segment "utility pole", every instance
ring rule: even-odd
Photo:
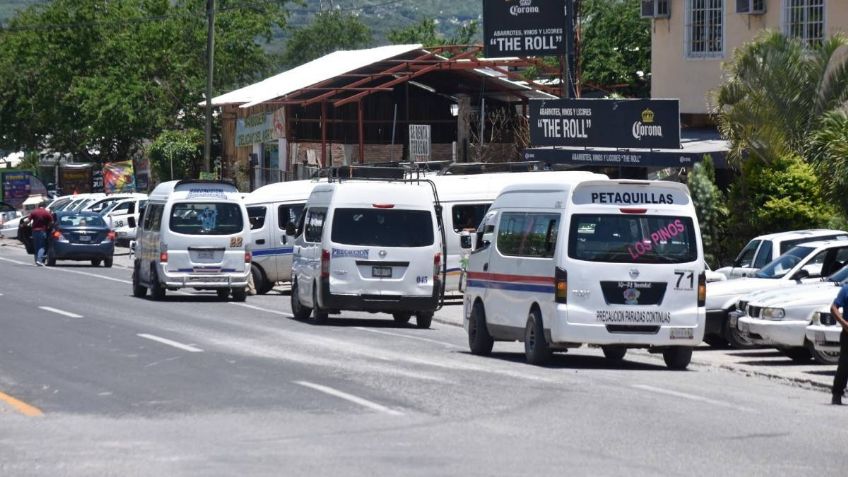
[[[579,0],[565,0],[566,16],[566,23],[564,31],[564,38],[566,49],[565,61],[563,63],[563,75],[562,94],[563,98],[576,98],[575,77],[576,73],[575,48],[575,40],[574,23],[576,19],[577,11],[576,6]]]
[[[215,0],[207,0],[207,17],[208,21],[207,42],[207,74],[206,97],[206,114],[205,133],[204,156],[204,172],[211,172],[211,152],[212,130],[212,106],[214,59],[214,24]]]

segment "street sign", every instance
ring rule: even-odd
[[[421,125],[409,124],[409,156],[411,162],[424,162],[430,160],[431,152],[431,129],[430,125]]]
[[[566,53],[566,45],[564,41],[564,28],[568,19],[564,0],[483,0],[484,55],[490,58],[524,56],[558,56]]]
[[[550,100],[531,100],[529,110],[530,139],[533,146],[596,147],[650,149],[680,149],[680,120],[678,100],[636,99],[615,100],[603,99],[554,99]]]

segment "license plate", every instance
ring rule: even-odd
[[[392,278],[392,268],[387,266],[372,266],[372,277],[381,278]]]
[[[694,336],[692,328],[670,328],[670,339],[693,339]]]
[[[815,332],[814,337],[815,343],[819,345],[822,345],[826,343],[825,333],[823,332]]]
[[[210,251],[199,251],[198,254],[198,259],[202,259],[201,260],[205,259],[210,260],[214,258],[214,252]]]
[[[90,242],[91,240],[91,236],[85,235],[80,235],[79,237],[79,241],[82,242]]]

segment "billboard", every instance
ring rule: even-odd
[[[125,161],[121,162],[105,163],[103,169],[103,179],[104,191],[108,194],[127,192],[135,192],[135,184],[133,170],[133,165],[132,161]]]
[[[431,156],[431,129],[430,125],[425,125],[409,124],[409,154],[411,162],[422,162],[429,161]]]
[[[529,110],[530,141],[533,146],[594,147],[648,149],[680,149],[680,120],[678,100],[636,99],[613,100],[609,99],[553,99],[549,100],[531,100]]]
[[[2,201],[7,203],[18,209],[22,207],[24,201],[28,198],[32,191],[32,182],[34,177],[33,172],[17,170],[15,171],[4,171],[0,172],[0,179],[2,179],[2,190],[3,192]]]
[[[92,167],[88,164],[82,164],[78,165],[65,165],[61,167],[60,180],[62,194],[88,193],[92,192]]]
[[[565,34],[564,30],[568,19],[564,0],[483,0],[484,55],[490,58],[524,56],[557,56],[566,54]]]

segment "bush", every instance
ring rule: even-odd
[[[725,242],[721,239],[724,235],[728,214],[724,196],[715,184],[715,172],[711,157],[706,155],[702,163],[696,163],[688,177],[688,185],[695,208],[701,231],[705,258],[711,266],[717,267],[724,263],[728,256],[727,250],[724,246]]]

